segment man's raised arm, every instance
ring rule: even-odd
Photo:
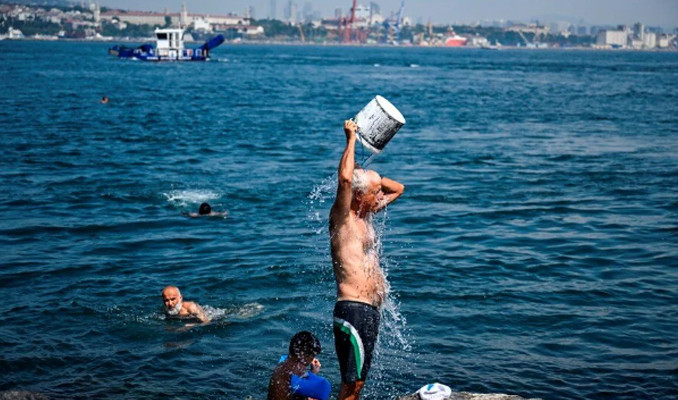
[[[398,182],[388,178],[382,176],[381,183],[381,188],[384,195],[379,205],[378,210],[385,208],[389,204],[394,201],[402,195],[405,189],[404,185]]]
[[[332,214],[339,213],[337,216],[345,216],[349,212],[352,198],[352,181],[355,162],[355,148],[357,124],[354,121],[348,120],[344,124],[344,129],[346,136],[346,146],[338,167],[338,182],[337,195],[332,210]]]

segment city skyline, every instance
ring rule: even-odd
[[[405,1],[405,15],[411,18],[413,22],[432,22],[436,24],[468,24],[485,21],[509,20],[526,22],[536,20],[551,22],[562,21],[592,25],[606,25],[629,24],[641,22],[649,26],[660,26],[665,29],[671,30],[678,27],[678,0],[650,0],[642,2],[635,0],[571,0],[567,2],[548,0],[511,0],[507,1],[487,0],[420,0],[415,3]],[[254,7],[256,18],[269,18],[272,3],[276,5],[276,17],[281,20],[288,2],[284,0],[185,0],[189,12],[219,14],[234,13],[243,15],[249,6]],[[179,12],[182,0],[171,1],[147,0],[141,5],[138,1],[128,0],[98,0],[99,4],[106,7],[146,11],[164,11]],[[346,14],[352,5],[352,0],[319,0],[309,1],[299,0],[294,2],[300,11],[307,2],[324,17],[332,17],[338,7]],[[400,8],[401,0],[378,0],[382,15],[387,17]],[[357,3],[369,5],[370,1],[364,0]]]

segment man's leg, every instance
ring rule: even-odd
[[[342,382],[338,396],[338,400],[359,400],[359,394],[363,387],[366,381],[355,381],[357,382],[345,383]]]

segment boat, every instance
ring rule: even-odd
[[[156,44],[146,43],[136,47],[129,47],[116,45],[108,49],[109,54],[124,59],[136,59],[144,61],[205,61],[209,59],[209,52],[223,43],[225,39],[222,34],[213,37],[202,45],[195,48],[186,48],[184,45],[184,30],[180,28],[155,29]]]
[[[458,47],[465,46],[468,40],[468,38],[459,35],[451,31],[450,34],[445,40],[444,44],[448,47]]]

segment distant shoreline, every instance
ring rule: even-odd
[[[668,48],[662,49],[658,48],[648,49],[616,48],[600,48],[580,46],[556,47],[548,47],[504,46],[488,49],[480,47],[466,46],[453,47],[447,46],[393,45],[384,44],[328,43],[282,42],[278,41],[242,41],[237,43],[229,42],[225,42],[223,46],[260,45],[301,46],[336,47],[390,48],[408,48],[425,49],[430,48],[440,49],[445,48],[453,51],[460,50],[476,50],[499,51],[511,50],[532,51],[566,50],[581,51],[622,52],[641,52],[664,53],[673,53],[678,52],[678,49]],[[7,38],[0,41],[60,42],[106,43],[140,43],[153,42],[155,38],[144,38],[134,39],[122,38],[100,39],[102,38],[92,39],[62,38],[55,39],[47,38],[37,38],[30,37],[26,38],[15,38],[11,39]],[[193,41],[185,43],[202,43],[202,41]]]

